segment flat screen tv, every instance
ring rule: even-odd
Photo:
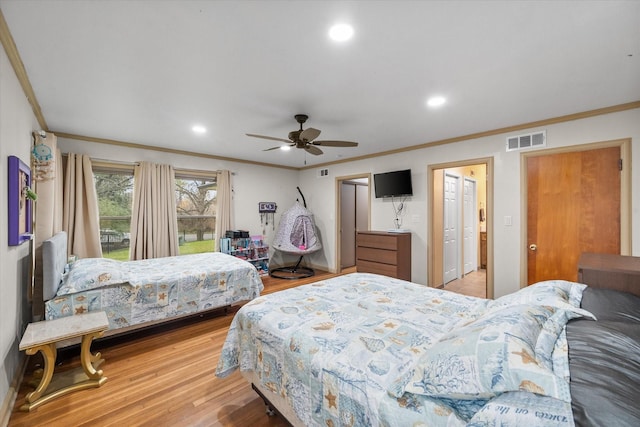
[[[375,197],[377,198],[403,196],[411,196],[412,192],[411,169],[403,170],[388,172],[386,173],[374,174]]]

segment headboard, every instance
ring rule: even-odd
[[[586,284],[592,287],[612,289],[630,293],[640,296],[640,257],[626,256],[612,254],[582,253],[578,263],[578,282]]]
[[[55,296],[61,282],[65,267],[67,263],[67,232],[61,231],[56,234],[42,243],[43,279],[43,297],[44,301],[48,301]]]

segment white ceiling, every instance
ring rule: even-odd
[[[134,1],[0,0],[0,7],[11,32],[50,131],[142,144],[296,167],[318,164],[456,137],[640,100],[640,1]],[[299,149],[262,151],[279,143],[245,136],[248,132],[284,138],[299,126],[292,117],[299,112],[311,116],[305,126],[323,130],[319,138],[358,141],[358,148],[323,148],[325,155],[315,157]],[[326,37],[330,25],[348,21],[356,31],[348,43],[337,44]],[[424,104],[431,95],[444,95],[448,101],[441,109],[430,109]],[[209,129],[205,135],[195,135],[190,128],[197,123]]]

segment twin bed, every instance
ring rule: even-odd
[[[110,328],[105,335],[114,335],[176,319],[215,310],[220,310],[236,303],[253,299],[263,290],[263,285],[255,266],[238,258],[218,252],[123,262],[102,258],[79,259],[71,264],[67,264],[67,233],[61,232],[43,242],[43,287],[44,313],[47,320],[94,311],[106,311]]]
[[[238,369],[271,408],[283,415],[293,426],[575,426],[639,426],[640,422],[640,296],[563,281],[542,282],[495,300],[479,299],[372,274],[354,273],[256,298],[235,313],[215,374],[223,378]]]

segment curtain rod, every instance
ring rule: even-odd
[[[116,160],[106,159],[95,158],[90,156],[90,160],[93,162],[109,163],[116,164],[131,166],[135,166],[139,164],[139,162],[128,162]],[[62,153],[60,154],[64,157],[68,157],[69,153]]]
[[[90,157],[91,162],[100,163],[104,165],[113,164],[111,165],[127,166],[134,167],[140,164],[140,162],[129,162],[116,160],[104,159]],[[202,170],[190,169],[178,168],[174,167],[174,170],[179,173],[206,174],[211,174],[220,172],[220,170]],[[68,156],[68,153],[61,153],[64,157]],[[231,175],[235,175],[235,172],[231,172]]]

